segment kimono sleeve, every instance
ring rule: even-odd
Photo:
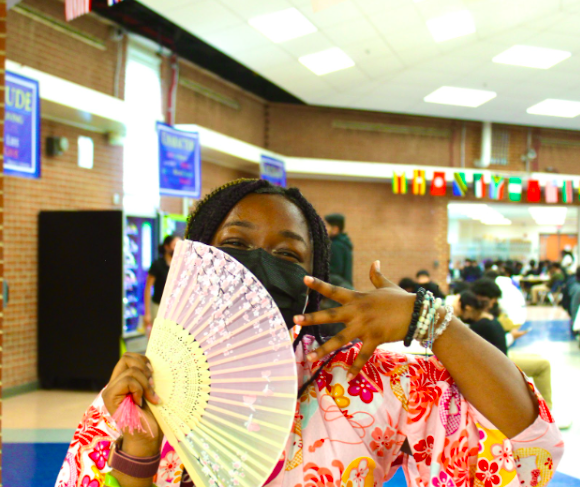
[[[539,407],[539,414],[535,421],[527,428],[516,436],[509,439],[498,430],[478,411],[470,404],[470,413],[476,423],[479,434],[479,449],[475,477],[484,483],[486,479],[493,478],[494,471],[503,478],[513,476],[517,477],[517,485],[522,487],[546,485],[552,477],[563,454],[564,446],[561,434],[543,398],[539,395],[530,381],[526,377],[529,387],[538,399]]]
[[[107,461],[112,444],[119,438],[120,432],[104,404],[101,393],[99,395],[85,413],[74,434],[56,482],[55,487],[99,486],[104,484],[105,474],[111,470],[107,465]]]

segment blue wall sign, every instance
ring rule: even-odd
[[[159,162],[160,194],[168,196],[185,197],[198,199],[201,194],[201,147],[199,141],[199,134],[195,132],[188,132],[175,129],[167,124],[157,123],[159,146]]]
[[[40,145],[40,109],[39,86],[38,82],[6,71],[5,78],[5,113],[4,136],[4,174],[32,178],[39,178],[41,174]]]
[[[261,158],[260,170],[262,179],[266,180],[277,186],[286,187],[286,173],[284,161],[278,160],[268,156],[262,155]]]

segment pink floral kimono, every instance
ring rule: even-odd
[[[391,478],[398,468],[403,468],[409,487],[542,487],[548,484],[563,453],[563,444],[560,433],[544,401],[539,397],[540,415],[532,425],[511,440],[507,438],[463,398],[449,374],[435,357],[424,358],[377,351],[358,377],[347,383],[346,374],[360,348],[360,344],[338,354],[297,402],[295,419],[285,452],[266,484],[270,487],[378,487]],[[74,436],[56,483],[56,487],[102,487],[107,468],[106,462],[111,444],[121,435],[99,396],[85,414]],[[172,446],[164,440],[160,467],[154,481],[155,486],[193,486]],[[321,364],[307,364],[302,357],[313,347],[310,343],[297,351],[298,370],[303,372],[302,381],[310,377],[312,368]],[[412,457],[400,451],[406,437],[411,448]]]

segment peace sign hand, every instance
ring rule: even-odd
[[[324,296],[340,303],[341,307],[293,317],[295,323],[301,326],[309,326],[341,322],[347,327],[306,357],[308,361],[313,362],[324,357],[356,339],[362,340],[362,347],[347,375],[349,382],[357,375],[379,345],[388,342],[400,341],[405,338],[411,318],[415,301],[415,295],[405,291],[390,281],[381,274],[378,260],[370,268],[370,279],[376,289],[369,292],[358,292],[332,285],[311,277],[305,277],[304,281],[307,286]]]

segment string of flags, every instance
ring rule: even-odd
[[[471,194],[478,199],[504,200],[507,193],[507,200],[514,202],[521,202],[525,196],[526,201],[532,203],[540,203],[543,195],[545,203],[554,204],[561,203],[570,204],[576,201],[580,201],[580,192],[574,188],[573,180],[565,180],[560,183],[553,181],[547,181],[542,191],[539,180],[531,179],[527,180],[527,188],[524,190],[524,182],[521,177],[497,175],[491,175],[491,180],[487,183],[483,174],[473,173],[473,183],[469,185],[465,172],[453,172],[453,178],[450,182],[452,196],[461,198],[469,195],[471,189]],[[429,186],[427,182],[425,170],[415,169],[409,185],[406,172],[393,172],[392,189],[394,194],[403,194],[424,195],[428,193],[432,196],[448,196],[447,172],[435,170]]]
[[[90,13],[92,9],[92,0],[65,0],[65,17],[66,21],[70,21],[75,19],[83,15]],[[118,4],[123,0],[107,0],[108,6],[112,6]]]

